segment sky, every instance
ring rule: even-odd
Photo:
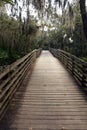
[[[33,9],[32,5],[30,5],[30,14],[37,17],[37,12],[36,14],[34,7]],[[26,17],[26,9],[23,9],[22,16],[25,17]],[[9,7],[8,5],[7,12],[9,15],[11,12]],[[57,8],[57,13],[60,14],[61,14],[61,10]],[[75,0],[69,0],[70,4],[71,3]],[[22,3],[21,1],[23,0],[20,0],[20,1],[19,5],[22,6],[21,2]],[[56,0],[52,0],[52,4],[54,4],[54,1]],[[87,4],[87,0],[86,1],[86,6]]]
[[[35,11],[30,4],[30,12],[35,15]],[[10,9],[8,7],[7,11],[9,15],[10,12]],[[71,3],[75,0],[69,0],[70,4]],[[52,4],[54,4],[54,1],[56,0],[52,0]],[[21,0],[20,1],[19,5],[21,6],[22,4],[21,5]],[[25,15],[24,11],[25,13],[25,11],[24,9],[23,15]],[[60,12],[62,11],[58,10],[60,14]],[[87,4],[87,0],[86,1],[86,6]]]
[[[37,18],[38,18],[37,13],[36,14],[35,10],[32,6],[31,4],[30,7],[30,14]],[[23,8],[22,17],[25,17],[26,19],[26,10],[24,9]],[[60,14],[61,14],[61,10],[57,8],[57,13]],[[47,31],[48,29],[48,27],[46,25],[44,28],[44,31]],[[10,13],[10,8],[8,6],[7,11],[9,15]],[[41,24],[40,19],[37,24],[38,25],[40,25]],[[75,0],[69,0],[70,4],[71,3]],[[20,0],[20,1],[19,5],[22,6],[21,1],[23,0]],[[52,0],[52,4],[54,4],[54,0]],[[87,0],[86,1],[86,6],[87,4]],[[49,21],[48,20],[48,22],[49,22]],[[53,28],[52,27],[52,29],[53,29]]]

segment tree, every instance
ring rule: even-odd
[[[84,33],[87,40],[87,16],[86,5],[85,7],[86,0],[80,0],[79,3],[80,3],[80,7],[81,13],[83,24]]]

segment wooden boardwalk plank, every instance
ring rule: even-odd
[[[10,104],[10,106],[5,116],[1,122],[0,123],[0,130],[61,130],[64,126],[65,130],[87,130],[87,99],[86,95],[82,91],[71,76],[58,60],[53,57],[48,51],[43,51],[41,55],[37,60],[32,74],[30,80],[29,77],[29,73],[26,77],[21,86],[16,93],[13,98]]]

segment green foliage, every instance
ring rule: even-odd
[[[0,59],[4,57],[4,58],[8,57],[8,52],[7,51],[0,48]]]
[[[0,16],[0,64],[2,65],[6,64],[6,65],[11,63],[19,58],[23,56],[27,53],[33,50],[37,45],[35,45],[33,44],[36,37],[37,37],[38,27],[36,25],[34,20],[30,19],[29,23],[19,23],[19,20],[17,20],[13,18],[11,18],[5,14]],[[24,30],[23,28],[24,26]]]
[[[46,0],[32,0],[32,4],[34,5],[37,10],[42,11],[44,7],[45,1]]]
[[[62,14],[60,14],[60,15],[56,12],[55,7],[52,6],[52,1],[50,0],[48,0],[48,3],[46,3],[46,0],[34,0],[30,1],[28,0],[24,0],[22,3],[23,8],[18,4],[18,0],[14,1],[14,6],[12,6],[11,11],[11,17],[6,14],[4,10],[2,12],[1,10],[0,21],[0,58],[1,63],[6,64],[6,65],[11,63],[22,56],[36,48],[42,47],[43,49],[47,49],[50,47],[55,48],[59,48],[74,54],[79,57],[85,57],[87,54],[87,48],[86,41],[84,36],[82,23],[79,6],[78,7],[78,2],[72,5],[69,2],[69,0],[63,0],[65,1],[60,0],[56,0],[54,1],[58,3],[60,9],[62,10]],[[40,14],[40,18],[38,15],[38,19],[41,20],[41,25],[42,31],[43,32],[39,31],[39,27],[37,27],[35,19],[30,16],[30,14],[29,5],[32,3],[34,7],[38,12]],[[22,11],[25,7],[26,9],[26,16],[28,17],[24,18],[22,16]],[[10,0],[3,0],[3,3],[1,0],[0,4],[11,3],[13,2]],[[44,29],[44,26],[48,26],[49,29],[48,32],[46,32],[42,29]],[[70,39],[74,40],[72,41],[74,42],[70,42]],[[54,30],[51,30],[53,26]],[[48,19],[48,23],[47,21]],[[38,35],[39,33],[39,37]]]
[[[86,40],[84,35],[82,21],[79,8],[79,7],[77,3],[73,6],[74,14],[74,20],[72,25],[71,22],[67,21],[66,20],[64,24],[60,24],[59,28],[58,26],[58,30],[57,32],[53,31],[51,31],[49,36],[50,38],[49,42],[50,46],[50,47],[55,48],[57,48],[62,49],[75,55],[79,57],[87,57],[87,47]],[[67,17],[67,13],[66,11],[65,18]],[[73,41],[71,42],[70,43],[70,38]]]
[[[81,59],[87,62],[87,57],[81,57]]]
[[[4,4],[13,4],[13,1],[11,0],[1,0],[0,2],[0,6],[2,6]]]

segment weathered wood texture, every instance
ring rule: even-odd
[[[57,58],[65,65],[67,69],[73,76],[79,84],[79,85],[83,87],[87,87],[87,62],[85,62],[82,60],[73,55],[71,55],[71,54],[64,51],[57,49],[59,50],[54,49],[50,49],[51,53]]]
[[[60,62],[55,58],[47,51],[43,51],[41,55],[37,60],[32,74],[30,80],[28,74],[25,79],[23,83],[16,93],[5,116],[1,122],[0,125],[0,130],[61,130],[64,126],[65,130],[87,130],[87,98],[85,94],[80,90],[80,88],[74,80]]]
[[[35,50],[28,54],[22,58],[18,60],[12,64],[7,67],[0,75],[0,120],[1,120],[5,113],[9,105],[10,100],[11,100],[14,93],[20,85],[22,81],[29,70],[31,72],[33,65],[34,62],[36,58],[37,57],[39,56],[41,49],[37,49],[39,50]]]

